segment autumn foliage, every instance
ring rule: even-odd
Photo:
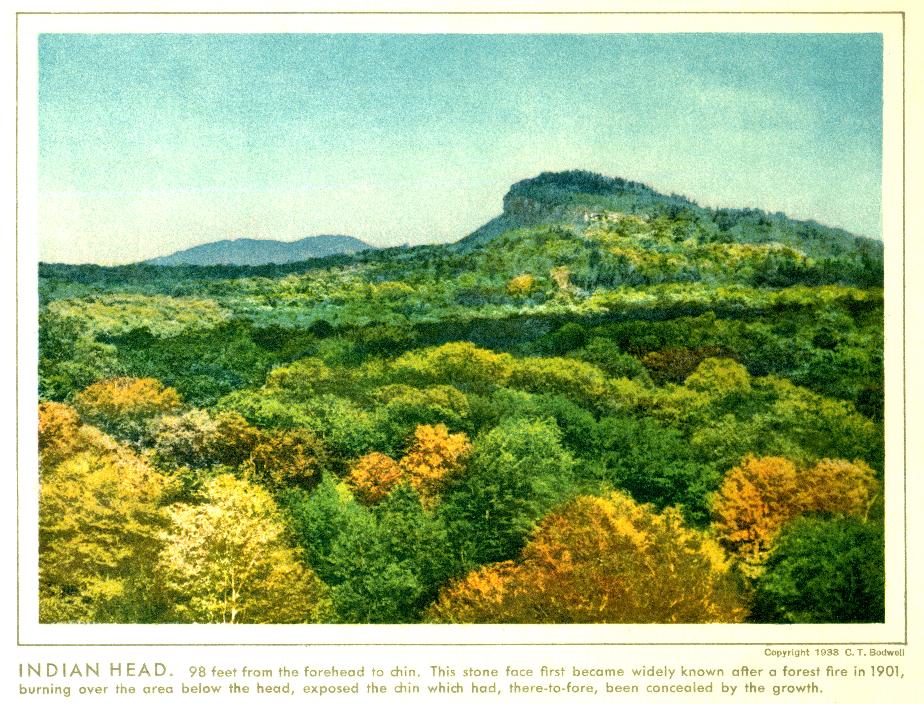
[[[748,456],[736,467],[727,473],[713,503],[714,520],[713,525],[722,543],[752,566],[759,566],[768,557],[781,528],[793,518],[803,513],[818,513],[846,516],[864,516],[879,493],[879,486],[871,468],[863,462],[823,459],[809,469],[800,471],[792,461],[781,457],[761,457]]]
[[[872,469],[862,460],[851,462],[840,459],[823,459],[813,467],[801,473],[798,501],[803,512],[842,516],[865,517],[874,502],[880,495],[880,486]]]
[[[359,498],[366,503],[375,503],[383,498],[402,481],[406,482],[417,491],[425,505],[433,505],[448,480],[462,469],[464,460],[471,448],[465,433],[450,433],[444,424],[432,425],[418,425],[406,454],[397,462],[386,455],[376,452],[365,455],[355,463],[346,480]]]
[[[270,494],[260,487],[224,474],[208,482],[203,493],[204,502],[199,504],[179,504],[168,509],[169,525],[161,536],[165,546],[160,555],[158,573],[174,600],[173,613],[178,620],[199,623],[302,623],[323,620],[330,607],[326,586],[300,562],[298,552],[287,545],[282,517]]]
[[[510,279],[507,284],[507,291],[510,296],[525,296],[530,294],[538,287],[535,278],[530,274],[520,274]]]
[[[320,439],[311,431],[304,429],[278,430],[263,434],[252,450],[249,460],[245,463],[244,470],[245,474],[254,478],[272,488],[281,488],[287,486],[299,486],[310,488],[320,481],[321,472],[328,463],[327,453]]]
[[[657,514],[650,505],[640,505],[621,493],[614,493],[606,497],[579,496],[542,520],[516,561],[508,561],[482,567],[444,589],[428,616],[434,621],[460,623],[655,623],[733,622],[742,620],[747,613],[735,590],[727,561],[718,545],[700,531],[686,527],[678,511],[671,508]]]
[[[766,555],[781,526],[798,512],[796,467],[791,461],[780,457],[757,458],[749,455],[741,464],[727,473],[713,505],[715,515],[714,526],[723,543],[743,558],[752,563],[759,563]]]
[[[164,386],[160,381],[150,378],[119,377],[94,383],[75,396],[75,406],[84,420],[118,437],[134,441],[140,440],[147,428],[147,422],[159,416],[175,411],[181,404],[180,396],[174,389]]]
[[[255,266],[107,266],[38,264],[38,437],[20,449],[28,481],[30,449],[38,454],[39,619],[44,623],[302,623],[534,622],[539,623],[829,622],[880,621],[884,612],[884,344],[881,242],[751,209],[712,209],[620,179],[570,171],[515,183],[501,216],[455,244],[364,249],[354,254]]]
[[[401,467],[398,462],[383,453],[374,452],[361,457],[355,464],[347,477],[347,481],[357,498],[364,503],[376,503],[388,495],[392,489],[398,485],[404,476]]]
[[[415,488],[425,502],[431,502],[435,500],[448,480],[462,469],[464,459],[472,448],[465,433],[450,433],[444,424],[433,425],[421,425],[416,428],[409,450],[400,461],[401,470],[411,486]]]
[[[54,402],[39,403],[39,435],[38,442],[40,466],[44,467],[53,466],[75,451],[78,440],[78,430],[81,423],[78,415],[74,409],[66,404]]]
[[[39,571],[40,619],[44,622],[100,622],[147,621],[154,615],[145,611],[157,602],[156,586],[148,580],[160,545],[156,534],[163,521],[158,503],[165,489],[166,480],[129,449],[111,445],[80,451],[58,464],[52,472],[43,474],[39,499]]]

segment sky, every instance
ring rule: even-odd
[[[880,34],[596,34],[587,35],[207,34],[43,34],[39,41],[39,236],[42,261],[111,264],[137,261],[211,241],[244,237],[290,240],[316,234],[348,234],[379,246],[455,241],[500,213],[502,197],[512,183],[551,170],[584,169],[644,182],[659,190],[683,194],[706,206],[757,207],[841,227],[864,236],[881,237],[882,41]]]

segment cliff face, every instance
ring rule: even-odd
[[[503,198],[503,213],[457,243],[458,248],[464,250],[489,242],[510,229],[547,224],[573,225],[579,230],[593,224],[616,220],[621,214],[637,216],[645,220],[661,217],[693,223],[701,237],[709,241],[752,243],[777,242],[794,248],[812,257],[852,256],[882,259],[882,241],[862,237],[812,221],[797,220],[780,213],[768,213],[754,208],[732,209],[708,209],[681,195],[661,193],[642,183],[581,171],[554,172],[550,172],[514,183]]]

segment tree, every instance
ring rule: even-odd
[[[779,530],[785,522],[797,514],[799,507],[797,496],[797,477],[795,465],[787,459],[780,457],[761,457],[747,456],[742,463],[727,473],[713,502],[714,527],[721,541],[752,566],[758,565],[765,560]]]
[[[75,406],[84,420],[103,429],[118,438],[138,443],[147,434],[149,421],[176,410],[181,406],[181,399],[175,390],[164,386],[158,379],[148,378],[120,377],[94,383],[75,396]]]
[[[865,518],[873,504],[880,495],[880,487],[873,471],[866,463],[860,460],[853,462],[836,459],[823,459],[810,469],[800,473],[798,501],[802,511],[837,516],[853,516]]]
[[[407,436],[416,426],[425,424],[432,425],[442,423],[455,428],[467,423],[470,410],[468,400],[462,392],[450,385],[437,385],[419,388],[398,384],[391,384],[376,390],[375,399],[384,405],[395,434]]]
[[[596,453],[596,449],[589,440],[597,436],[597,423],[592,412],[580,406],[571,400],[557,394],[535,394],[512,389],[498,389],[483,407],[483,418],[479,419],[480,423],[489,427],[514,417],[552,420],[559,428],[563,445],[575,455],[588,456]]]
[[[446,578],[450,553],[442,521],[423,510],[417,492],[403,482],[381,502],[370,510],[362,520],[353,521],[334,541],[330,556],[333,567],[333,600],[341,619],[355,623],[403,623],[419,620],[420,609],[435,596],[438,584]]]
[[[640,505],[618,492],[605,497],[580,496],[543,518],[517,560],[488,565],[446,586],[428,613],[429,620],[457,623],[673,623],[738,622],[747,612],[721,549],[701,531],[687,528],[675,508],[657,514],[649,505]]]
[[[313,487],[320,481],[322,469],[326,468],[330,463],[325,446],[319,438],[310,430],[299,428],[290,430],[274,430],[264,433],[254,446],[249,459],[244,466],[244,474],[274,490],[289,486]]]
[[[510,375],[514,359],[506,353],[497,353],[480,348],[468,342],[453,342],[436,347],[417,350],[403,354],[392,365],[392,370],[397,377],[415,385],[434,384],[450,384],[465,391],[484,392],[505,384]]]
[[[301,359],[288,366],[279,367],[271,371],[267,377],[266,388],[280,392],[294,400],[304,400],[328,389],[333,376],[331,369],[322,360],[310,357]]]
[[[606,376],[602,371],[593,365],[576,359],[554,357],[556,358],[527,358],[519,360],[513,369],[510,381],[511,387],[539,393],[556,393],[571,399],[582,405],[592,407],[599,403],[607,393]]]
[[[549,275],[561,291],[568,292],[571,290],[571,284],[570,282],[571,272],[569,268],[565,266],[559,266],[551,268]]]
[[[724,350],[712,347],[696,348],[676,346],[668,346],[656,351],[649,352],[643,356],[642,361],[656,381],[660,383],[669,382],[679,383],[695,371],[701,362],[707,358],[721,354]]]
[[[377,503],[399,484],[404,475],[401,467],[398,462],[388,456],[378,452],[372,452],[362,457],[356,461],[345,479],[359,500],[367,504]]]
[[[624,353],[617,343],[604,337],[593,337],[584,347],[570,354],[575,358],[589,363],[599,368],[611,377],[625,377],[641,381],[647,385],[652,383],[647,369],[637,358],[629,354]]]
[[[569,322],[564,324],[550,336],[550,340],[554,353],[558,355],[563,355],[579,348],[583,347],[587,340],[587,332],[583,325],[573,322]]]
[[[697,367],[686,379],[684,383],[689,389],[718,398],[723,398],[730,395],[745,394],[751,390],[749,375],[745,367],[734,360],[718,358],[706,358]]]
[[[593,438],[594,457],[588,464],[595,478],[608,481],[612,486],[629,492],[635,500],[644,503],[652,503],[659,509],[674,505],[679,506],[687,519],[699,524],[708,522],[710,494],[718,488],[721,477],[712,464],[699,461],[677,430],[660,424],[652,418],[624,414],[603,417],[593,435],[584,439],[588,445]]]
[[[156,424],[154,447],[158,457],[164,462],[176,465],[198,468],[208,468],[217,466],[238,467],[248,459],[262,436],[259,430],[248,424],[244,418],[235,412],[220,412],[213,415],[197,408],[179,416],[162,416]]]
[[[448,525],[450,536],[463,563],[476,564],[507,559],[515,555],[537,520],[565,497],[572,483],[574,459],[561,445],[559,429],[549,421],[514,418],[503,422],[476,442],[467,468],[446,490],[440,510]]]
[[[418,425],[414,433],[412,443],[400,463],[403,475],[421,497],[425,505],[433,505],[442,491],[453,476],[462,470],[464,461],[472,448],[465,433],[450,433],[444,424],[436,425]]]
[[[507,293],[512,296],[517,297],[524,297],[534,292],[538,287],[535,277],[528,273],[518,275],[510,279],[507,284]]]
[[[38,443],[40,467],[44,469],[54,466],[67,457],[75,452],[78,446],[78,434],[81,423],[78,415],[72,407],[62,403],[53,402],[39,403],[38,413],[39,417],[39,434]]]
[[[751,620],[758,622],[791,623],[879,623],[884,622],[884,549],[882,524],[849,517],[826,520],[819,517],[802,517],[791,522],[779,536],[775,551],[767,562],[765,571],[757,581]]]
[[[174,599],[172,612],[179,621],[201,623],[296,623],[321,622],[328,618],[330,604],[326,587],[315,574],[301,564],[297,551],[286,544],[282,516],[268,493],[259,486],[222,474],[205,484],[201,505],[179,504],[168,509],[170,525],[163,534],[164,546],[159,563],[159,574]]]
[[[778,457],[757,458],[750,456],[727,474],[713,504],[715,528],[722,542],[736,552],[752,567],[760,566],[773,551],[777,534],[787,522],[806,512],[831,516],[852,516],[865,518],[879,495],[879,485],[871,468],[861,461],[854,462],[824,459],[809,469],[798,471],[791,461]]]
[[[289,493],[285,501],[295,535],[305,550],[308,561],[323,579],[332,586],[332,596],[339,620],[352,623],[397,623],[417,620],[421,608],[435,596],[436,590],[450,570],[451,556],[443,523],[422,508],[417,493],[405,483],[401,483],[375,506],[368,508],[354,501],[348,491],[329,474],[325,474],[320,485],[310,495],[300,490]]]
[[[157,584],[150,579],[159,546],[158,532],[163,523],[160,505],[167,481],[130,450],[110,442],[109,447],[83,450],[61,461],[52,472],[42,473],[39,498],[39,584],[40,620],[46,622],[146,622],[159,620],[160,610]]]
[[[346,480],[364,503],[377,503],[402,482],[409,484],[420,496],[426,506],[431,507],[437,502],[439,495],[450,479],[462,469],[464,460],[471,448],[465,433],[450,433],[444,424],[432,425],[420,425],[415,429],[410,446],[399,462],[381,453],[375,452],[366,455],[354,464]]]
[[[38,369],[40,398],[61,401],[71,399],[76,392],[101,379],[123,373],[115,346],[97,342],[83,324],[73,318],[52,312],[45,308],[39,312],[39,358]]]
[[[158,457],[163,461],[177,465],[199,468],[211,466],[212,462],[212,451],[216,429],[213,419],[206,411],[197,409],[178,416],[163,416],[157,421],[153,445]]]
[[[317,487],[310,492],[296,487],[279,495],[297,544],[303,549],[307,562],[324,582],[330,584],[335,580],[338,567],[331,561],[331,553],[338,538],[355,530],[355,524],[368,520],[369,514],[365,507],[356,502],[349,489],[329,472],[323,472],[321,480]]]

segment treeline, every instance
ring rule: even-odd
[[[798,594],[816,604],[797,613],[789,603],[795,572],[827,559],[831,575],[848,568],[863,575],[843,604],[866,603],[865,621],[882,617],[875,554],[853,551],[833,558],[829,538],[874,540],[881,515],[881,429],[844,402],[830,400],[772,376],[755,378],[731,359],[707,358],[680,384],[656,385],[638,361],[617,378],[578,358],[518,358],[458,342],[346,368],[311,357],[274,369],[260,388],[232,392],[208,410],[185,407],[177,393],[153,379],[119,378],[97,382],[75,395],[72,405],[49,402],[40,407],[42,607],[49,620],[416,622],[420,621],[737,621],[753,612],[771,620],[816,620],[831,609],[830,589]],[[252,542],[269,562],[255,575],[239,572],[253,562]],[[807,556],[803,537],[786,538],[794,529],[824,540]],[[272,593],[292,594],[283,615]],[[663,603],[650,601],[652,584],[660,584]],[[792,540],[792,560],[776,548]]]

